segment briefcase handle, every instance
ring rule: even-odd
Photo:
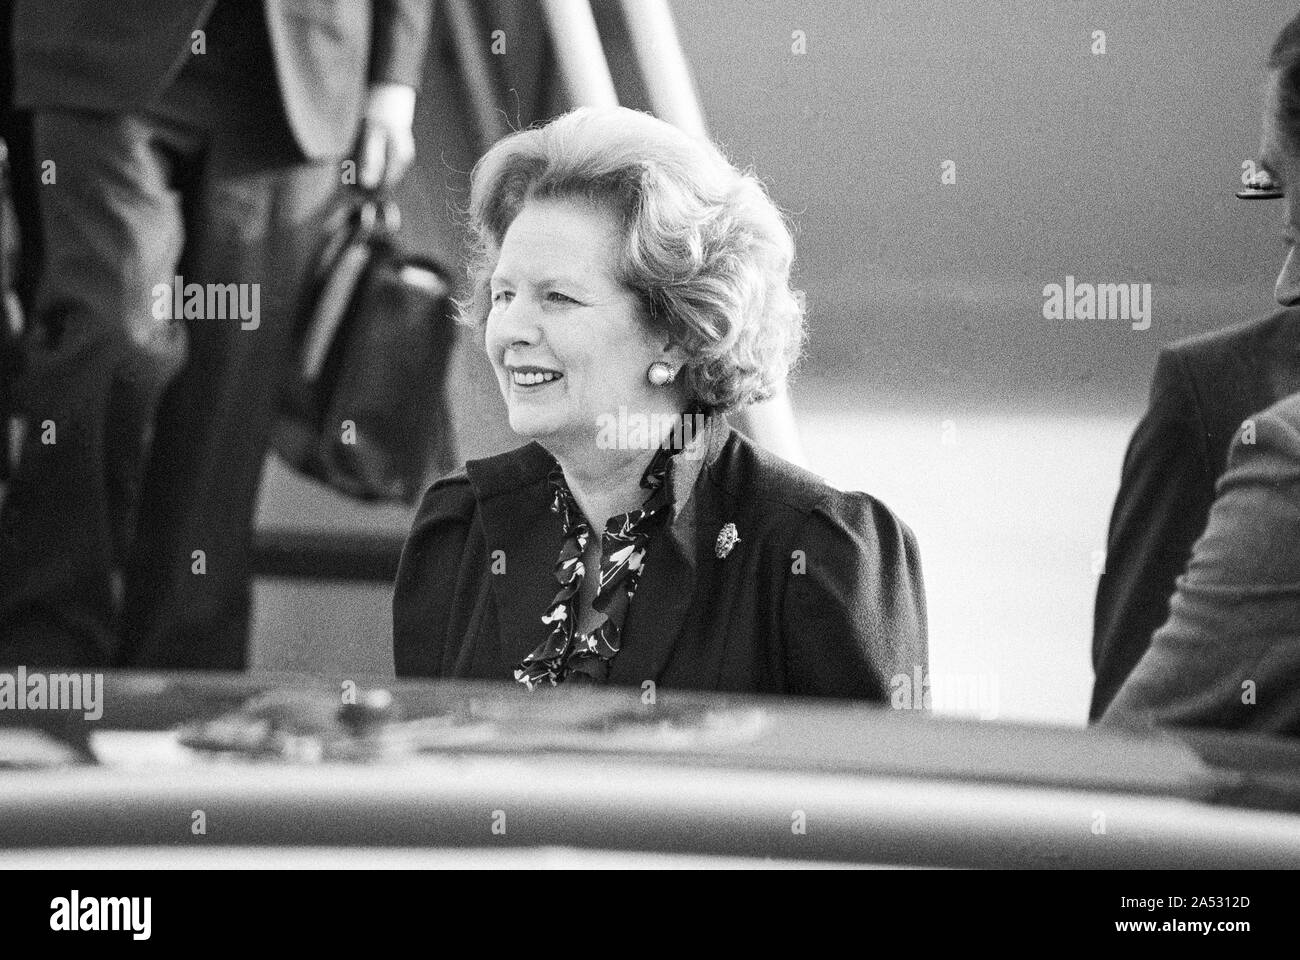
[[[357,207],[360,228],[367,237],[393,238],[400,230],[401,222],[400,209],[388,189],[383,187],[365,188],[358,185],[354,188],[359,200]]]

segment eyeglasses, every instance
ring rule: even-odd
[[[1236,192],[1235,196],[1240,199],[1249,200],[1278,199],[1284,197],[1284,192],[1266,169],[1261,166],[1256,166],[1254,170],[1247,178],[1244,187]]]

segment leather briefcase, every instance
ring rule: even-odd
[[[430,258],[403,254],[396,241],[399,210],[390,198],[353,189],[340,194],[343,201],[308,282],[296,328],[296,361],[282,392],[280,413],[272,446],[293,468],[359,500],[416,502],[431,480],[455,467],[457,457],[444,384],[457,331],[447,271]]]

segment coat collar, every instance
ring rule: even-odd
[[[514,665],[535,648],[547,631],[540,619],[555,593],[553,570],[563,533],[560,518],[551,511],[547,478],[556,461],[540,444],[532,443],[507,453],[467,463],[466,470],[477,496],[490,561],[504,559],[504,572],[491,575],[499,612],[502,654]],[[699,440],[702,448],[697,463],[680,472],[692,480],[689,497],[676,496],[676,514],[670,523],[650,540],[645,559],[646,566],[624,624],[624,647],[611,664],[610,683],[633,686],[659,678],[681,633],[699,581],[698,568],[711,554],[722,520],[721,488],[713,481],[718,461],[733,433],[723,416],[712,416]]]

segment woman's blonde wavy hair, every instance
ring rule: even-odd
[[[789,283],[794,247],[790,229],[757,177],[737,169],[711,144],[697,141],[665,122],[634,110],[580,108],[541,126],[511,134],[495,144],[475,166],[471,179],[469,294],[460,304],[461,321],[481,328],[491,307],[490,280],[506,230],[529,200],[573,198],[609,205],[621,219],[624,240],[620,258],[620,280],[639,295],[647,322],[679,346],[688,359],[680,373],[693,400],[708,409],[721,412],[764,400],[784,381],[801,354],[805,333],[803,307]]]

